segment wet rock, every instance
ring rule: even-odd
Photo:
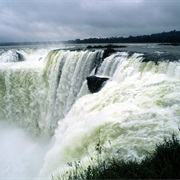
[[[107,57],[116,52],[117,51],[111,48],[108,48],[104,50],[103,57],[102,58],[103,60]]]
[[[158,45],[162,45],[175,46],[180,46],[180,43],[163,43]]]
[[[16,53],[18,57],[18,61],[24,61],[24,56],[21,54],[17,52]]]
[[[86,78],[87,80],[87,84],[90,91],[92,93],[98,92],[102,87],[107,80],[109,80],[109,78],[105,77],[90,76]]]
[[[1,56],[1,60],[0,61],[3,62],[7,63],[12,62],[17,62],[24,61],[24,59],[23,55],[18,52],[17,52],[14,50],[7,50],[9,51],[4,51]]]
[[[177,54],[173,54],[166,52],[168,53],[164,52],[163,53],[157,54],[158,53],[144,54],[143,57],[143,61],[141,62],[146,62],[153,61],[156,65],[160,64],[158,63],[164,61],[174,62],[179,60],[180,58],[180,56],[176,55]]]
[[[101,49],[108,48],[106,49],[119,48],[124,48],[128,46],[120,45],[109,44],[107,45],[97,45],[93,46],[89,45],[88,44],[87,49]]]

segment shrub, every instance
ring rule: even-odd
[[[155,151],[147,156],[145,159],[140,162],[132,161],[125,161],[117,159],[113,159],[107,162],[102,160],[98,159],[97,166],[89,166],[84,170],[81,163],[75,163],[75,167],[73,171],[67,172],[66,177],[61,176],[60,175],[58,179],[87,179],[180,179],[180,142],[174,134],[169,138],[165,138],[163,143],[156,145]],[[99,143],[96,148],[98,152],[101,153]]]

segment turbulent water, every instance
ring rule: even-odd
[[[168,47],[159,47],[155,45],[151,48],[146,45],[147,53],[136,45],[132,53],[132,45],[129,45],[131,52],[127,49],[122,51],[118,51],[102,60],[104,50],[76,50],[44,48],[28,48],[20,49],[16,48],[0,50],[0,142],[1,146],[0,153],[0,178],[47,178],[62,173],[69,168],[69,162],[80,160],[85,166],[91,163],[91,159],[97,157],[96,145],[100,143],[104,150],[102,156],[103,160],[112,157],[118,157],[125,160],[132,159],[141,160],[149,152],[153,151],[155,144],[163,140],[164,137],[169,136],[174,132],[179,135],[180,119],[180,59],[177,55],[179,51],[177,47],[168,51]],[[99,92],[92,94],[88,89],[86,77],[93,75],[100,77],[109,77],[109,79]]]

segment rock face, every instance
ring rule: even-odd
[[[171,62],[178,61],[180,58],[180,56],[177,54],[172,54],[168,52],[163,52],[161,53],[156,53],[144,54],[143,57],[143,61],[141,62],[147,62],[152,61],[157,65],[160,63],[158,62],[167,61]]]
[[[17,52],[16,53],[18,56],[18,61],[24,61],[24,59],[23,55]]]
[[[102,87],[105,81],[106,83],[106,81],[110,79],[105,77],[90,76],[86,78],[87,80],[87,84],[90,91],[92,93],[98,92]]]
[[[15,62],[24,61],[24,59],[23,55],[18,52],[17,52],[14,50],[7,50],[9,51],[5,51],[1,56],[0,61],[6,63],[11,62]]]
[[[102,58],[103,60],[107,57],[111,55],[111,54],[116,52],[117,51],[111,48],[108,48],[104,50],[103,57]]]

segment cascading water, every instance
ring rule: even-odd
[[[113,70],[112,60],[116,65],[116,69],[111,79],[100,92],[84,96],[76,102],[66,117],[61,121],[59,121],[59,125],[56,131],[54,145],[46,155],[45,162],[41,172],[41,176],[47,176],[52,173],[56,174],[61,172],[68,168],[67,162],[81,160],[82,164],[86,165],[90,163],[90,158],[96,158],[96,153],[95,148],[100,139],[101,146],[105,149],[106,153],[103,154],[105,160],[111,156],[118,156],[123,159],[132,159],[141,160],[148,151],[152,151],[156,143],[163,140],[164,137],[169,135],[173,132],[178,132],[180,113],[179,109],[180,101],[180,83],[179,79],[180,75],[180,66],[179,62],[160,62],[158,66],[153,62],[143,63],[141,55],[136,53],[129,57],[127,53],[117,53],[105,59],[97,74],[102,75],[110,75],[111,69]]]
[[[79,52],[73,51],[74,52],[58,50],[53,50],[43,59],[36,59],[35,63],[31,64],[33,62],[27,61],[19,64],[17,63],[1,63],[0,78],[1,83],[0,92],[1,101],[0,112],[0,119],[12,121],[22,126],[27,128],[35,133],[49,133],[49,132],[53,133],[59,119],[61,119],[65,116],[76,99],[76,97],[83,83],[86,78],[94,68],[96,59],[98,56],[99,51],[93,52],[83,51]]]
[[[134,53],[130,56],[128,52],[117,52],[106,58],[103,61],[97,68],[98,60],[100,63],[102,56],[102,51],[72,51],[66,50],[40,51],[36,57],[37,52],[32,52],[22,50],[17,52],[23,55],[24,60],[20,62],[9,62],[0,59],[0,113],[1,127],[0,138],[2,147],[6,149],[15,147],[10,143],[6,143],[7,139],[16,136],[15,140],[24,150],[24,157],[20,156],[19,161],[13,159],[15,154],[23,154],[22,149],[19,148],[7,158],[0,158],[3,163],[0,167],[2,174],[0,178],[37,177],[50,177],[62,172],[69,167],[67,163],[80,159],[86,167],[90,162],[88,158],[96,156],[95,146],[100,141],[101,145],[107,152],[101,155],[105,159],[111,156],[115,157],[117,156],[123,159],[135,159],[140,160],[145,156],[147,151],[152,151],[156,143],[163,140],[164,136],[169,136],[173,132],[178,132],[180,116],[179,105],[180,107],[180,62],[175,62],[163,61],[156,64],[152,61],[144,62],[142,54]],[[92,94],[88,91],[86,77],[94,74],[98,76],[109,77],[110,79],[99,92]],[[44,134],[53,135],[51,141],[48,139],[42,144],[41,137],[34,139],[37,135],[46,136]],[[26,162],[27,166],[20,173],[17,167],[22,168],[21,162]],[[38,163],[29,159],[38,158]],[[31,157],[31,153],[36,153],[35,157]],[[3,131],[4,126],[7,131]],[[1,155],[5,151],[0,151]]]

